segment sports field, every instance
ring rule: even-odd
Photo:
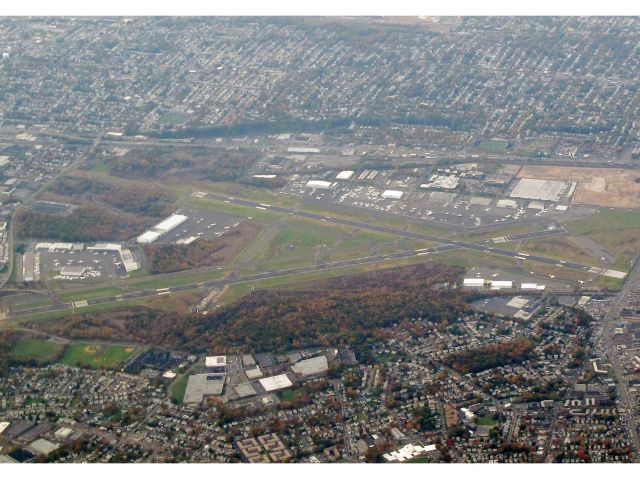
[[[71,366],[82,367],[88,367],[94,369],[119,369],[136,349],[132,347],[109,345],[79,344],[75,344],[68,347],[62,359],[63,363]]]

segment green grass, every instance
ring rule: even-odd
[[[123,293],[124,289],[109,287],[104,287],[102,288],[94,289],[86,291],[70,292],[59,295],[60,302],[66,303],[70,302],[94,299],[107,296],[117,295]]]
[[[427,456],[420,456],[405,462],[408,463],[430,463],[431,461],[431,459]]]
[[[189,116],[180,112],[170,111],[163,114],[160,120],[163,123],[174,126],[175,125],[182,125],[189,120]]]
[[[261,220],[277,220],[281,215],[281,214],[246,206],[237,205],[207,198],[195,198],[191,197],[186,202],[191,206],[208,210],[213,211],[221,212],[240,217],[250,217]]]
[[[188,271],[175,274],[171,273],[172,276],[167,277],[165,276],[153,279],[146,279],[141,281],[131,282],[130,285],[133,289],[157,289],[194,283],[220,279],[224,276],[225,272],[223,269],[215,269],[218,267],[200,271]]]
[[[134,352],[134,348],[124,346],[108,345],[96,345],[79,343],[71,345],[67,348],[61,362],[70,366],[83,367],[88,367],[94,369],[119,369],[127,359]]]
[[[489,416],[478,417],[477,422],[478,425],[483,426],[493,426],[497,424],[497,420],[492,416],[488,415]]]
[[[63,344],[41,339],[22,338],[17,341],[11,351],[11,356],[14,360],[21,361],[35,361],[41,364],[53,362],[60,356],[64,348]]]
[[[602,209],[596,213],[584,219],[566,222],[564,226],[571,234],[587,236],[611,252],[615,258],[611,268],[629,272],[631,264],[638,255],[640,248],[640,213],[636,210]]]
[[[187,386],[188,382],[189,374],[185,374],[174,382],[170,388],[170,396],[175,402],[179,404],[183,401]]]
[[[31,301],[27,301],[14,304],[10,307],[12,311],[21,311],[29,309],[34,308],[49,306],[53,304],[51,298],[45,297],[46,298],[38,297],[40,298],[35,298]]]
[[[104,161],[95,161],[97,162],[93,163],[89,171],[100,174],[109,174],[111,170],[111,166],[108,162]]]
[[[537,255],[555,259],[569,261],[591,266],[598,266],[598,261],[594,257],[563,237],[558,236],[556,237],[546,237],[534,238],[527,240],[519,250],[529,254]]]
[[[296,391],[292,389],[288,389],[290,390],[285,390],[281,392],[283,402],[284,401],[288,401],[290,402],[294,400],[296,395]]]
[[[480,149],[489,153],[505,153],[507,150],[507,142],[502,141],[484,140],[486,141],[481,141],[479,147]]]

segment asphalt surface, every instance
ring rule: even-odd
[[[604,345],[611,362],[613,372],[616,378],[617,386],[620,402],[625,411],[619,414],[624,418],[636,456],[640,453],[640,434],[637,419],[635,415],[635,405],[630,397],[627,387],[627,382],[623,366],[620,361],[615,341],[613,335],[615,324],[620,318],[620,314],[624,308],[625,301],[634,293],[634,287],[640,280],[640,260],[630,273],[611,306],[604,319],[602,333],[599,341]]]

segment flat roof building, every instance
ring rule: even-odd
[[[189,377],[183,401],[186,404],[200,404],[207,396],[219,396],[223,393],[226,376],[219,374],[197,374],[189,376]]]
[[[60,275],[63,276],[73,278],[79,278],[83,276],[86,272],[87,268],[83,266],[63,266],[60,271]]]
[[[347,180],[351,179],[354,174],[354,171],[349,170],[345,170],[340,172],[339,172],[336,177],[337,180]]]
[[[172,214],[164,220],[154,226],[153,229],[160,232],[165,233],[170,231],[186,221],[188,218],[187,216],[179,214]]]
[[[289,378],[286,374],[279,375],[260,379],[259,381],[261,385],[265,390],[265,391],[270,392],[288,388],[293,386],[293,384]]]
[[[568,185],[566,181],[547,180],[527,178],[521,178],[511,192],[510,197],[537,200],[541,200],[558,202],[563,192],[568,189]]]
[[[293,372],[299,375],[304,377],[308,376],[312,376],[322,374],[327,372],[328,368],[328,362],[326,356],[323,355],[312,358],[300,361],[294,364],[291,368]]]
[[[306,187],[309,188],[328,189],[331,187],[332,183],[330,182],[318,180],[311,180],[306,183]]]
[[[233,388],[240,398],[244,398],[254,396],[257,394],[251,383],[247,382],[246,383],[242,383],[234,386]]]
[[[227,362],[226,360],[226,356],[210,356],[205,358],[205,366],[208,367],[213,367],[226,366]]]
[[[145,232],[141,235],[137,237],[137,242],[141,244],[148,244],[152,243],[158,239],[161,235],[159,232],[149,230]]]
[[[404,193],[402,191],[394,190],[385,190],[382,194],[382,198],[385,199],[389,199],[400,200],[403,196]]]

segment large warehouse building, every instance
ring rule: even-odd
[[[158,238],[174,229],[181,224],[187,221],[188,217],[180,214],[173,214],[150,229],[146,231],[141,235],[137,237],[137,242],[141,244],[147,244],[152,243],[158,239]]]
[[[559,201],[563,193],[569,189],[570,185],[566,182],[562,181],[521,178],[512,191],[510,197],[515,198],[519,198],[535,200],[550,201],[556,202]]]

